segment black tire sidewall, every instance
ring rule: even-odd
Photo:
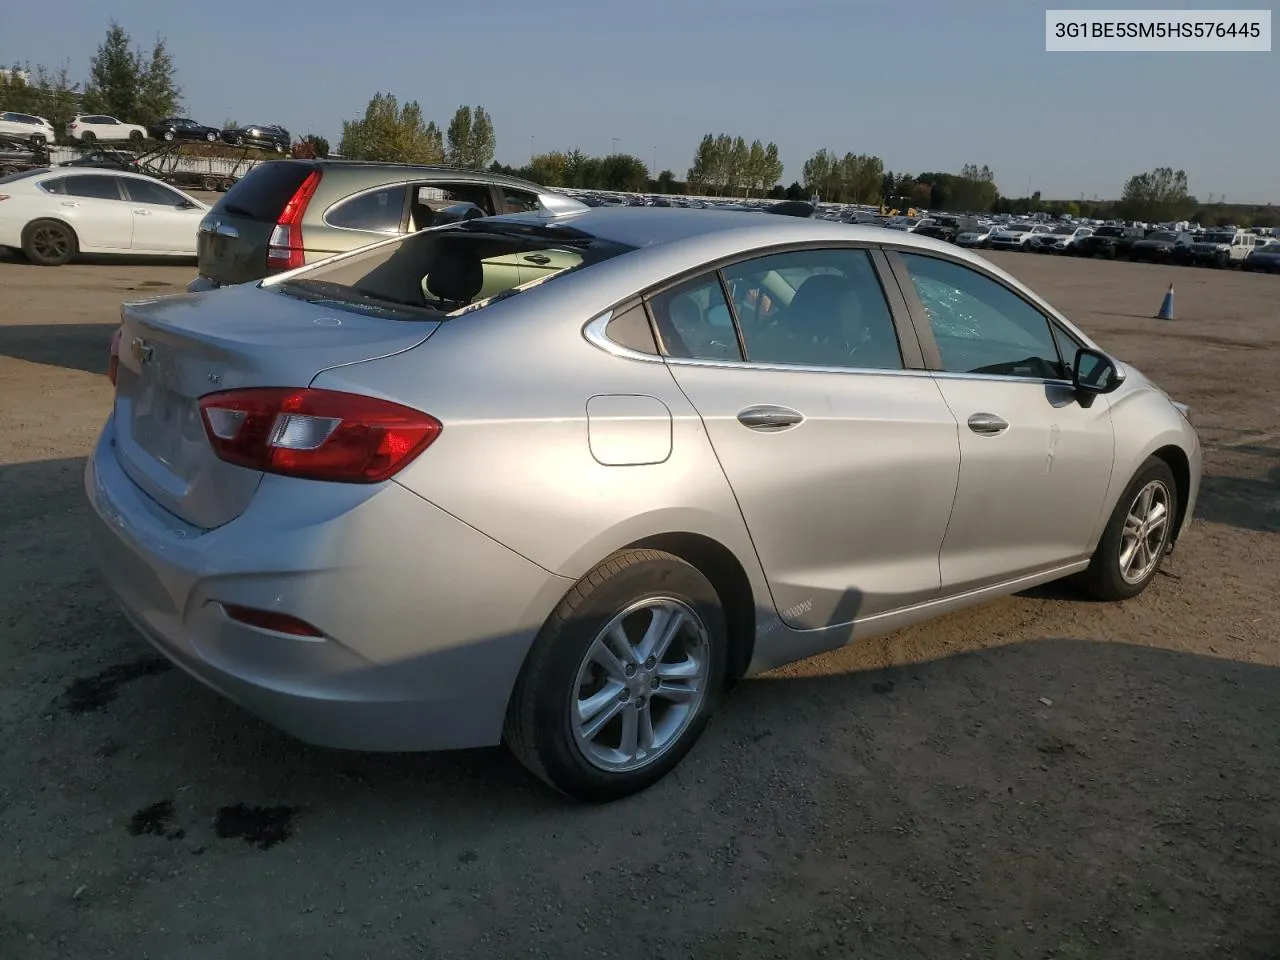
[[[1117,503],[1109,520],[1085,576],[1092,593],[1104,599],[1121,600],[1136,596],[1146,589],[1159,570],[1169,543],[1176,532],[1174,528],[1179,508],[1179,491],[1172,471],[1165,461],[1157,457],[1150,457],[1129,482]],[[1137,583],[1130,583],[1121,576],[1119,568],[1119,555],[1124,525],[1130,506],[1140,489],[1153,480],[1160,480],[1170,492],[1170,515],[1161,559],[1144,579]]]
[[[629,565],[596,587],[588,587],[585,597],[566,612],[564,603],[536,641],[547,646],[532,690],[537,755],[551,784],[571,796],[590,802],[607,802],[642,790],[666,776],[691,749],[709,720],[723,686],[728,640],[724,614],[714,587],[696,568],[676,558],[643,560]],[[588,763],[577,746],[570,724],[569,699],[582,658],[600,630],[623,609],[641,599],[667,597],[684,602],[698,614],[706,628],[711,658],[707,690],[698,714],[676,743],[651,765],[637,771],[619,774],[605,772]]]

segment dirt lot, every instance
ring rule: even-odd
[[[440,756],[364,756],[309,748],[278,734],[151,656],[99,589],[84,553],[83,460],[107,410],[106,348],[121,299],[180,289],[192,268],[111,263],[43,269],[0,259],[0,860],[0,954],[6,958],[196,958],[607,957],[1280,958],[1280,634],[1273,613],[1280,590],[1280,277],[1009,255],[997,258],[1192,407],[1207,449],[1206,474],[1195,530],[1146,595],[1118,607],[1083,602],[1065,589],[1038,590],[860,645],[740,686],[679,772],[647,794],[607,808],[573,808],[536,785],[499,750]],[[1150,320],[1170,279],[1177,283],[1178,320]]]

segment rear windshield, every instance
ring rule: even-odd
[[[284,160],[261,163],[239,181],[219,199],[213,210],[232,216],[273,223],[277,221],[283,209],[309,174],[318,168],[306,162]]]
[[[323,263],[270,286],[285,295],[403,319],[440,319],[463,315],[565,274],[612,258],[636,248],[601,239],[575,228],[507,222],[471,220],[461,224],[426,230],[371,247],[338,261]]]

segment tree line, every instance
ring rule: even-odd
[[[816,195],[826,201],[975,213],[1045,213],[1162,222],[1189,219],[1213,225],[1276,226],[1280,220],[1271,205],[1227,205],[1223,197],[1202,202],[1190,193],[1186,171],[1163,167],[1128,177],[1117,201],[1043,201],[1039,192],[1020,198],[1000,196],[991,167],[968,163],[958,172],[892,173],[878,156],[821,148],[803,163],[801,178],[784,187],[781,182],[784,166],[777,144],[724,133],[706,133],[697,145],[683,182],[670,169],[653,176],[641,158],[624,153],[592,157],[579,150],[543,152],[518,168],[495,162],[497,143],[493,121],[483,106],[460,105],[445,128],[428,118],[417,100],[402,103],[392,94],[379,92],[370,100],[362,116],[343,122],[338,153],[353,159],[417,163],[450,163],[464,168],[510,173],[551,187],[804,200]],[[113,20],[89,63],[88,78],[83,84],[73,80],[70,66],[16,65],[11,71],[0,70],[0,109],[44,116],[61,132],[76,113],[101,113],[148,126],[181,111],[182,95],[175,63],[162,36],[144,48]],[[325,137],[307,133],[294,146],[294,156],[327,156],[330,148]]]

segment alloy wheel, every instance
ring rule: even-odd
[[[66,256],[69,248],[69,241],[64,230],[53,226],[38,226],[32,232],[30,239],[31,247],[41,260],[56,261]]]
[[[1161,480],[1152,480],[1139,491],[1129,507],[1122,531],[1118,561],[1122,578],[1129,584],[1139,583],[1149,577],[1163,555],[1170,531],[1170,491]]]
[[[616,615],[592,640],[579,666],[569,706],[572,735],[583,756],[592,766],[612,774],[639,770],[653,763],[680,739],[698,713],[707,692],[710,663],[710,648],[706,626],[690,606],[671,598],[660,597],[641,600]]]

